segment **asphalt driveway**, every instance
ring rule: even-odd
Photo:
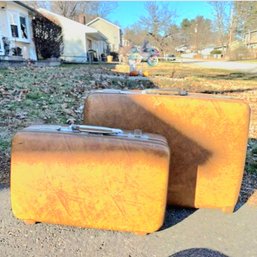
[[[237,72],[247,73],[251,73],[252,74],[257,73],[257,62],[255,63],[246,62],[234,61],[207,61],[205,62],[200,61],[192,63],[195,65],[207,68],[222,69],[229,70]]]
[[[124,233],[87,229],[45,224],[26,225],[22,222],[14,218],[11,212],[9,188],[2,188],[0,191],[0,256],[16,257],[31,256],[41,257],[64,256],[71,256],[96,257],[100,256],[107,257],[166,257],[170,256],[179,257],[220,257],[224,256],[237,257],[247,256],[248,257],[257,257],[257,239],[256,235],[257,223],[257,208],[246,204],[239,208],[235,213],[230,215],[221,213],[220,211],[203,209],[199,210],[177,209],[172,209],[168,210],[165,227],[160,231],[146,236],[139,236],[128,233]]]

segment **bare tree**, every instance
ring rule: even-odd
[[[242,39],[249,30],[253,30],[256,29],[257,25],[257,2],[251,1],[238,1],[234,3],[234,15],[232,16],[236,17],[236,21],[235,32],[237,38]]]
[[[233,6],[231,2],[217,1],[215,2],[210,2],[210,3],[213,8],[214,16],[215,16],[214,25],[216,31],[218,35],[218,40],[221,46],[224,47],[224,45],[229,45],[229,39],[228,35],[232,33],[232,28],[234,28],[234,23],[235,22],[230,19],[233,18],[232,12],[232,8]]]
[[[74,19],[79,13],[84,12],[85,7],[86,3],[85,2],[73,1],[53,1],[51,4],[51,9],[55,12],[65,17],[72,19]]]
[[[246,1],[224,2],[219,1],[217,2],[211,2],[214,11],[215,17],[215,24],[219,36],[219,40],[222,45],[227,45],[228,49],[232,42],[236,39],[242,39],[247,32],[252,29],[256,29],[257,19],[257,2]]]
[[[55,1],[51,2],[51,9],[55,12],[63,16],[74,20],[78,20],[79,15],[84,15],[85,24],[86,23],[98,16],[102,17],[106,17],[109,14],[117,7],[117,3],[115,2],[111,2],[91,1]]]
[[[48,9],[50,7],[50,3],[47,1],[30,1],[25,3],[35,9],[42,8]]]
[[[118,5],[117,2],[108,2],[96,1],[94,2],[87,2],[88,13],[91,13],[92,15],[99,16],[104,18],[108,16]],[[87,10],[86,11],[87,13]]]
[[[175,11],[170,10],[168,4],[164,3],[151,2],[147,2],[145,5],[145,9],[147,13],[146,16],[141,17],[140,20],[141,25],[143,29],[147,31],[150,38],[153,43],[159,48],[162,53],[164,53],[167,49],[169,45],[168,42],[171,38],[173,31],[171,30],[171,26],[173,23],[176,16]]]
[[[124,31],[124,39],[129,41],[131,45],[141,45],[148,36],[147,33],[147,31],[143,29],[139,22],[136,23],[132,25],[133,26],[127,27]]]

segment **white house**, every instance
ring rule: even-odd
[[[175,48],[176,52],[178,52],[182,54],[185,53],[191,53],[191,51],[187,45],[183,45],[179,46]]]
[[[22,60],[26,59],[37,60],[36,52],[34,42],[33,43],[32,21],[34,13],[34,10],[20,1],[0,1],[0,59],[11,60],[15,60],[19,59]]]
[[[210,57],[211,56],[211,52],[214,50],[214,47],[207,47],[199,51],[199,52],[202,56],[205,60],[206,59]]]
[[[88,61],[88,50],[93,49],[96,53],[98,59],[102,53],[106,53],[107,47],[106,37],[101,33],[95,29],[82,24],[72,20],[60,15],[54,13],[42,8],[36,10],[42,15],[53,22],[58,25],[62,28],[63,44],[64,49],[61,58],[62,59],[67,62],[73,62],[82,63]]]
[[[248,31],[250,32],[246,33],[245,38],[245,44],[246,44],[248,48],[253,49],[257,49],[257,30],[251,30],[253,31]]]
[[[87,26],[91,26],[90,27],[95,29],[102,33],[108,40],[110,51],[119,52],[119,50],[122,45],[122,32],[120,27],[115,24],[112,23],[107,20],[100,17],[98,17],[96,18],[88,23],[87,22]]]

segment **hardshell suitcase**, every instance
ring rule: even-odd
[[[138,91],[100,90],[91,93],[85,99],[84,124],[118,127],[129,130],[137,128],[147,132],[160,134],[166,137],[170,147],[171,154],[169,187],[168,188],[168,203],[173,205],[191,207],[221,208],[226,212],[232,212],[237,201],[243,174],[247,143],[248,135],[250,110],[248,104],[240,100],[224,97],[180,91],[153,89]]]
[[[14,136],[12,144],[11,169],[11,200],[13,213],[18,218],[28,223],[41,222],[111,230],[128,231],[143,234],[153,232],[159,229],[163,222],[166,204],[168,178],[169,170],[169,150],[166,139],[159,135],[143,134],[139,131],[131,132],[125,132],[119,129],[113,129],[100,127],[71,125],[71,127],[63,127],[52,125],[47,126],[31,126],[19,132]]]

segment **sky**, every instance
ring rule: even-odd
[[[131,25],[137,21],[141,16],[145,15],[144,5],[145,3],[144,1],[136,2],[135,1],[131,2],[120,1],[117,8],[113,10],[113,12],[106,17],[112,22],[118,21],[122,29],[126,28],[126,27]],[[175,10],[177,17],[175,22],[178,26],[184,18],[192,19],[198,16],[203,16],[206,18],[212,18],[212,9],[209,3],[206,1],[192,2],[194,1],[184,1],[172,2],[164,1],[169,4],[170,9]]]

